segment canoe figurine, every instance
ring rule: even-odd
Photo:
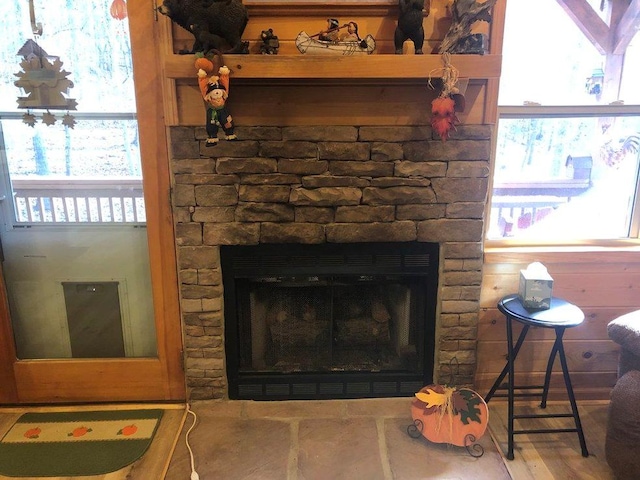
[[[338,55],[371,54],[375,49],[375,40],[371,35],[367,35],[364,39],[360,37],[357,23],[351,22],[341,25],[337,19],[331,18],[327,20],[327,29],[320,32],[314,35],[309,35],[304,31],[299,33],[296,39],[296,46],[301,53]]]

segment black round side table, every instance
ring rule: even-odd
[[[584,315],[580,308],[562,299],[553,297],[549,309],[541,310],[529,310],[524,307],[517,295],[508,295],[498,302],[497,307],[506,316],[506,325],[508,349],[507,363],[485,398],[487,404],[492,397],[508,397],[508,451],[507,456],[508,460],[513,460],[514,434],[536,434],[566,432],[576,432],[578,436],[583,456],[587,458],[588,452],[567,365],[563,344],[563,336],[566,329],[580,325],[584,320]],[[555,329],[556,338],[549,357],[545,377],[544,384],[539,386],[514,386],[514,364],[521,347],[531,326]],[[541,408],[546,408],[548,393],[552,370],[557,355],[560,359],[564,381],[571,407],[571,413],[557,414],[537,414],[515,415],[514,410],[514,397],[522,397],[541,396]],[[551,418],[561,417],[573,417],[576,428],[547,429],[532,429],[514,430],[514,419]],[[515,344],[513,342],[513,335],[512,324],[513,320],[523,324],[523,328]],[[507,374],[508,380],[506,387],[500,385]],[[521,390],[542,390],[534,393],[522,393]],[[507,390],[507,394],[496,394],[496,390]]]

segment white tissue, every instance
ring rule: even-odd
[[[542,263],[538,262],[533,262],[527,266],[526,270],[523,271],[524,276],[529,279],[546,280],[552,280],[552,279],[548,272],[546,267]]]

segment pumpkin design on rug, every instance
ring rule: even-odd
[[[488,424],[488,408],[483,398],[473,390],[433,384],[424,387],[416,394],[411,406],[411,412],[414,423],[407,428],[408,434],[414,438],[422,436],[434,443],[446,443],[467,448],[470,454],[475,457],[483,456],[483,449],[480,445],[475,443],[485,432]]]
[[[159,409],[149,410],[94,411],[75,412],[33,413],[23,414],[6,433],[0,442],[0,475],[23,477],[46,476],[100,475],[118,470],[140,458],[148,448],[158,427],[163,411]]]

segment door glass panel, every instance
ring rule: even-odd
[[[0,160],[3,272],[5,278],[18,357],[22,359],[148,357],[157,355],[141,166],[135,109],[135,98],[127,22],[110,16],[111,0],[90,0],[79,2],[64,0],[34,1],[35,18],[43,27],[42,34],[35,37],[31,28],[28,0],[11,0],[0,4],[0,15],[17,20],[5,26],[5,40],[0,46]],[[19,52],[28,40],[34,41],[55,65],[54,70],[72,82],[72,86],[62,93],[65,99],[74,98],[78,109],[18,109],[18,98],[31,96],[29,91],[13,84],[27,69]],[[55,64],[51,56],[58,57],[62,65]]]

